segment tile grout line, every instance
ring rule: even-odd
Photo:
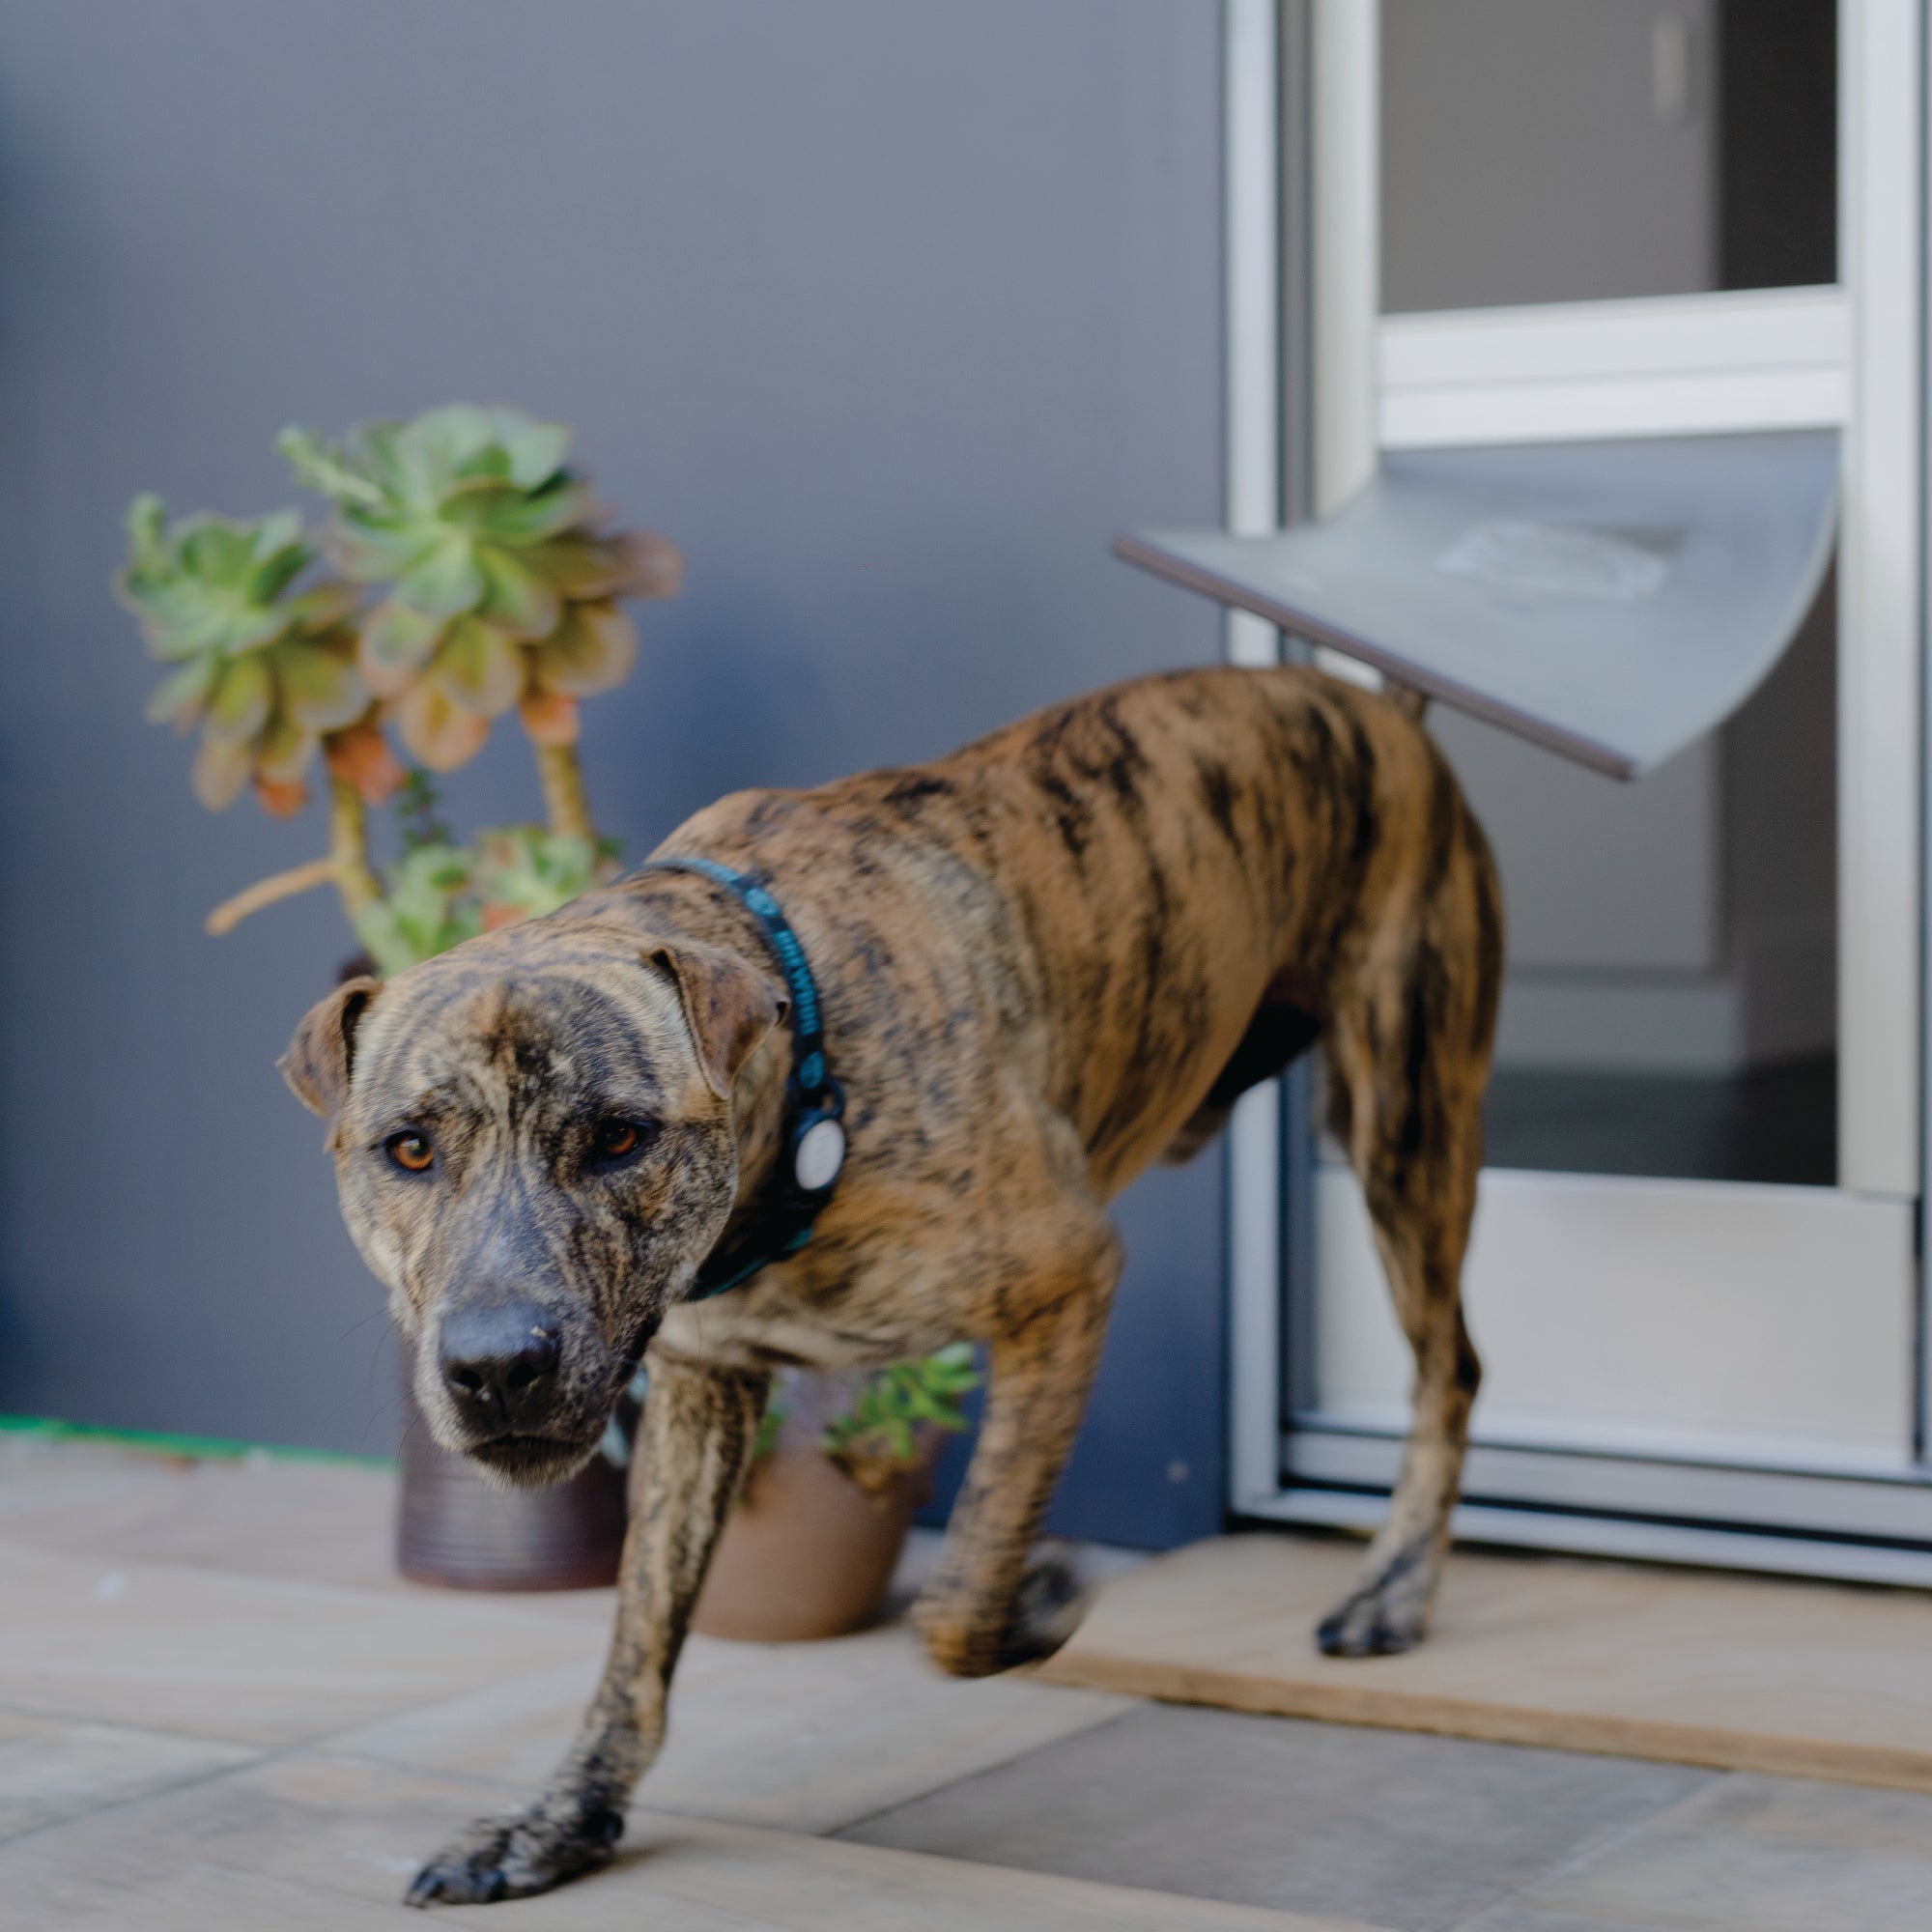
[[[405,1759],[387,1758],[372,1752],[328,1748],[326,1743],[293,1747],[275,1755],[282,1760],[301,1759],[349,1765],[387,1774],[448,1781],[463,1787],[497,1793],[524,1794],[527,1800],[534,1797],[534,1786],[525,1780],[494,1777],[483,1774],[428,1766]]]
[[[269,1750],[242,1761],[172,1779],[149,1789],[101,1802],[67,1815],[31,1825],[13,1833],[0,1833],[0,1844],[12,1846],[48,1832],[84,1824],[99,1816],[221,1780],[298,1754],[295,1749]]]
[[[356,1735],[360,1730],[431,1712],[441,1705],[493,1687],[483,1686],[434,1695],[419,1703],[408,1703],[345,1732],[341,1728],[325,1729],[274,1744],[156,1723],[131,1724],[71,1711],[0,1702],[0,1715],[75,1726],[85,1725],[145,1737],[175,1740],[261,1752],[271,1758],[305,1752],[322,1754],[331,1739]],[[387,1762],[372,1756],[368,1762]]]
[[[57,1724],[83,1725],[144,1737],[195,1743],[244,1750],[270,1750],[298,1747],[269,1746],[206,1732],[143,1724],[131,1724],[68,1711],[38,1708],[0,1700],[0,1715]]]
[[[210,1577],[338,1600],[347,1599],[365,1605],[441,1605],[454,1600],[484,1618],[537,1618],[547,1623],[577,1624],[589,1620],[569,1612],[546,1609],[533,1601],[551,1593],[446,1590],[415,1584],[394,1591],[269,1571],[237,1570],[214,1564],[149,1554],[101,1553],[86,1548],[9,1538],[4,1519],[0,1519],[0,1554],[10,1550],[132,1570],[153,1570],[172,1577]]]
[[[969,1785],[975,1781],[1009,1768],[1073,1738],[1091,1738],[1137,1714],[1133,1711],[1118,1711],[1086,1727],[1020,1748],[1001,1759],[910,1796],[900,1798],[810,1835],[831,1839],[888,1816],[910,1805]],[[1135,1699],[1136,1705],[1144,1708],[1152,1700]],[[1016,1867],[995,1867],[1005,1869],[1021,1869]]]
[[[1483,1918],[1512,1905],[1536,1889],[1560,1880],[1662,1824],[1678,1812],[1703,1800],[1716,1788],[1744,1774],[1725,1768],[1707,1768],[1701,1784],[1646,1817],[1611,1830],[1587,1845],[1573,1848],[1536,1877],[1511,1889],[1481,1910],[1446,1928],[1443,1932],[1470,1932],[1470,1928],[1479,1928]]]

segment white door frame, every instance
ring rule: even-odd
[[[1282,153],[1279,99],[1282,60],[1275,0],[1223,0],[1225,503],[1228,527],[1238,533],[1266,533],[1281,523],[1283,373],[1281,298]],[[1282,1346],[1282,1083],[1269,1081],[1240,1097],[1229,1126],[1229,1269],[1231,1288],[1231,1505],[1276,1496],[1281,1487]],[[1222,621],[1228,661],[1254,666],[1278,661],[1278,633],[1257,616],[1229,611]]]
[[[1233,529],[1273,527],[1282,468],[1280,21],[1305,27],[1311,182],[1308,215],[1312,509],[1331,513],[1371,475],[1378,449],[1517,440],[1527,429],[1566,439],[1832,423],[1846,436],[1839,634],[1861,641],[1841,655],[1839,704],[1839,1195],[1886,1218],[1890,1239],[1921,1190],[1921,392],[1924,43],[1915,0],[1840,0],[1840,286],[1834,291],[1774,292],[1380,319],[1378,287],[1379,0],[1224,0],[1226,61],[1228,506]],[[1472,1458],[1470,1489],[1516,1491],[1534,1510],[1464,1507],[1464,1533],[1571,1547],[1932,1581],[1932,1553],[1875,1545],[1932,1542],[1932,1495],[1922,1464],[1848,1477],[1801,1468],[1755,1472],[1582,1454],[1541,1498],[1524,1452],[1496,1444]],[[1375,1498],[1309,1485],[1387,1482],[1395,1446],[1385,1437],[1313,1441],[1284,1458],[1282,1095],[1272,1087],[1246,1097],[1232,1128],[1230,1250],[1233,1313],[1231,1505],[1241,1514],[1362,1522],[1379,1514]],[[1548,1512],[1603,1494],[1642,1495],[1660,1512],[1875,1539],[1858,1547]],[[1229,618],[1228,652],[1236,662],[1271,662],[1278,642],[1256,619]],[[1924,1372],[1918,1373],[1917,1443],[1923,1450]]]

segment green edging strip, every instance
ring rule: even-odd
[[[108,1443],[146,1452],[201,1460],[240,1461],[254,1455],[279,1462],[335,1464],[386,1469],[394,1467],[394,1458],[337,1452],[295,1445],[261,1444],[225,1438],[91,1426],[49,1418],[0,1415],[0,1435],[26,1435],[43,1439]]]

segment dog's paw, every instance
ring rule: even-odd
[[[1061,1647],[1078,1626],[1089,1601],[1075,1565],[1062,1549],[1048,1544],[1034,1553],[1002,1621],[995,1607],[959,1590],[942,1590],[922,1598],[913,1612],[931,1661],[950,1675],[978,1679],[1045,1659]]]
[[[1364,1592],[1351,1597],[1321,1622],[1317,1632],[1318,1647],[1331,1657],[1359,1657],[1399,1654],[1412,1648],[1425,1634],[1423,1617],[1408,1609],[1393,1610],[1377,1592]]]
[[[623,1828],[621,1813],[606,1809],[575,1813],[563,1819],[537,1808],[518,1814],[477,1821],[421,1869],[404,1898],[409,1906],[485,1903],[540,1893],[606,1863]]]
[[[1426,1634],[1438,1562],[1434,1538],[1425,1538],[1406,1547],[1380,1568],[1373,1570],[1352,1594],[1321,1622],[1317,1631],[1317,1644],[1324,1654],[1336,1657],[1361,1657],[1398,1654],[1413,1648]]]
[[[1082,1582],[1070,1551],[1048,1544],[1042,1547],[1030,1561],[1015,1599],[1012,1618],[1002,1646],[1002,1668],[1042,1661],[1064,1647],[1085,1616],[1091,1595]]]

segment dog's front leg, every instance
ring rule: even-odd
[[[609,1861],[630,1794],[660,1747],[668,1684],[717,1536],[736,1495],[769,1392],[768,1376],[707,1368],[653,1349],[639,1452],[643,1463],[620,1572],[617,1619],[603,1678],[575,1743],[535,1804],[519,1813],[480,1820],[424,1866],[406,1896],[410,1904],[484,1902],[540,1892]]]
[[[1050,1559],[1029,1563],[1030,1553],[1080,1424],[1104,1340],[1107,1314],[1120,1269],[1119,1246],[1103,1222],[1083,1263],[1059,1276],[1050,1300],[991,1345],[987,1399],[967,1477],[954,1507],[944,1553],[913,1614],[933,1662],[953,1675],[983,1676],[1050,1655],[1072,1634],[1082,1607],[1069,1567]]]

